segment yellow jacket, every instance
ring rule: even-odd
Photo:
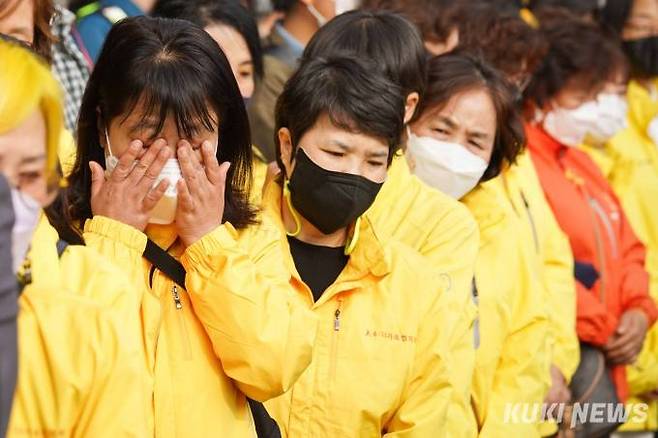
[[[472,283],[479,242],[477,224],[466,207],[457,201],[423,183],[411,173],[403,155],[397,153],[388,171],[388,177],[373,205],[366,213],[380,235],[389,236],[414,249],[427,259],[439,275],[450,295],[453,309],[462,309],[464,322],[472,319]],[[476,436],[477,432],[470,403],[470,387],[474,364],[472,355],[473,333],[469,331],[460,339],[454,339],[452,354],[460,365],[454,372],[452,378],[456,388],[448,417],[464,419],[454,423],[462,426],[458,429],[449,432],[454,436],[465,438]]]
[[[317,302],[313,301],[311,291],[302,281],[287,250],[285,258],[299,304],[311,309],[319,317],[320,323],[311,365],[287,394],[266,403],[268,410],[281,426],[282,436],[301,437],[431,437],[450,436],[445,429],[446,416],[455,383],[451,378],[451,370],[462,365],[453,361],[450,350],[453,338],[460,338],[469,332],[471,321],[464,325],[459,311],[450,305],[445,289],[437,279],[437,275],[416,252],[390,238],[382,241],[368,218],[363,218],[357,244],[344,270]],[[264,199],[264,210],[279,220],[279,228],[284,229],[281,217],[282,187],[274,182],[267,187]],[[287,239],[282,235],[282,244],[287,245]]]
[[[104,217],[97,216],[85,223],[85,242],[117,265],[134,286],[132,293],[140,305],[133,318],[140,319],[145,357],[143,368],[149,386],[148,411],[149,435],[159,437],[253,437],[253,422],[245,396],[262,402],[287,391],[310,362],[317,320],[310,311],[294,305],[294,296],[281,260],[283,256],[278,230],[266,223],[238,232],[228,223],[220,226],[186,249],[179,243],[173,226],[149,226],[145,234],[129,226]],[[175,287],[174,283],[142,257],[148,235],[158,245],[180,259],[187,271],[186,292]]]
[[[557,366],[567,381],[570,381],[579,363],[579,342],[575,328],[576,320],[576,289],[573,271],[574,262],[567,236],[561,230],[544,195],[542,188],[528,152],[524,152],[517,160],[516,164],[505,170],[501,177],[491,182],[501,188],[500,192],[511,206],[521,225],[518,231],[521,237],[521,242],[526,245],[526,252],[533,261],[531,265],[541,280],[546,296],[547,309],[550,321],[549,340],[552,352],[551,362]]]
[[[480,229],[480,247],[475,272],[475,285],[477,292],[479,312],[479,345],[477,350],[475,372],[473,378],[472,399],[481,437],[538,437],[537,418],[534,422],[512,421],[506,417],[514,404],[526,403],[534,406],[542,403],[548,387],[549,363],[547,340],[549,325],[546,313],[545,297],[537,274],[530,265],[519,232],[519,222],[495,188],[495,181],[479,185],[461,200],[475,217]]]
[[[143,353],[130,286],[115,269],[91,249],[81,246],[69,246],[59,258],[56,247],[57,234],[44,218],[37,228],[28,258],[31,262],[32,283],[25,288],[19,300],[20,311],[18,320],[19,346],[19,372],[8,437],[45,436],[80,437],[147,437],[146,414],[143,410],[147,400],[141,368]]]
[[[645,265],[650,275],[650,293],[654,299],[658,301],[658,207],[658,147],[649,136],[647,132],[648,125],[658,114],[658,100],[654,100],[644,87],[635,82],[631,82],[628,88],[627,99],[629,107],[628,127],[614,137],[601,149],[585,146],[583,148],[599,166],[620,199],[634,232],[647,248],[647,255]],[[658,326],[654,325],[648,334],[642,351],[636,363],[628,368],[629,387],[632,395],[640,395],[650,390],[658,390]],[[652,401],[647,421],[643,424],[629,421],[622,430],[658,430],[658,403]],[[637,403],[642,401],[632,397],[628,403]],[[654,86],[658,86],[658,80],[654,80]]]

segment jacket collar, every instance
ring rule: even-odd
[[[174,255],[178,255],[183,252],[179,250],[179,243],[175,243],[178,237],[176,229],[174,224],[166,225],[149,224],[144,232],[147,236],[150,239],[161,248],[167,250],[172,249],[171,253]]]
[[[560,157],[568,148],[568,147],[562,144],[549,135],[539,124],[529,123],[525,125],[525,130],[527,138],[527,144],[529,149],[538,154],[555,159]]]
[[[387,275],[391,270],[390,261],[382,244],[376,234],[370,221],[363,214],[356,245],[345,268],[334,284],[341,284],[340,290],[332,291],[331,295],[356,285],[353,283],[358,281],[369,274],[379,277]],[[281,180],[279,179],[267,184],[264,190],[262,206],[265,212],[271,215],[278,228],[282,231],[282,241],[287,255],[285,263],[294,277],[301,283],[301,279],[294,265],[286,235],[285,226],[283,222],[281,209],[283,193]]]
[[[647,128],[652,119],[658,115],[658,100],[651,96],[647,89],[635,81],[631,81],[628,87],[627,96],[627,100],[629,107],[629,121],[634,125],[638,127],[640,132],[646,133]],[[654,87],[658,88],[658,81],[653,82]]]

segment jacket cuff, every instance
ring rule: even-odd
[[[230,223],[226,222],[215,229],[187,248],[181,257],[181,262],[187,271],[197,270],[201,266],[209,269],[213,269],[213,257],[225,251],[230,248],[237,246],[237,241],[238,233]]]
[[[145,249],[147,241],[147,236],[143,233],[131,226],[115,220],[102,216],[94,216],[93,218],[86,221],[84,227],[84,233],[91,233],[96,234],[102,237],[107,238],[124,245],[128,248],[137,252],[141,255]]]

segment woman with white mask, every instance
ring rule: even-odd
[[[257,215],[249,200],[252,155],[247,116],[240,92],[229,63],[218,44],[201,28],[183,20],[137,17],[124,20],[111,29],[84,95],[78,126],[76,162],[60,200],[56,229],[97,250],[122,271],[121,277],[131,281],[135,312],[125,321],[138,325],[135,337],[143,340],[140,355],[144,388],[148,395],[140,411],[148,421],[148,434],[157,437],[190,436],[201,437],[254,435],[255,427],[247,398],[263,401],[286,392],[310,362],[316,321],[311,312],[293,304],[288,272],[283,263],[278,231]]]
[[[614,42],[603,36],[597,27],[565,16],[549,19],[540,17],[541,31],[550,46],[542,64],[535,74],[526,94],[527,105],[533,120],[525,126],[529,150],[547,199],[562,230],[568,235],[575,262],[574,276],[577,283],[577,314],[576,329],[581,345],[581,366],[596,355],[605,357],[610,384],[620,402],[625,402],[629,394],[626,366],[635,363],[642,348],[647,331],[656,319],[657,313],[655,304],[648,292],[649,281],[645,267],[645,247],[637,238],[622,205],[604,175],[588,155],[577,148],[585,141],[604,141],[615,133],[599,124],[606,117],[621,125],[621,116],[608,109],[624,110],[618,99],[610,94],[610,84],[616,82],[620,71],[621,50]],[[587,382],[588,376],[577,372],[573,380]],[[619,103],[610,105],[616,98]]]
[[[18,310],[18,369],[15,393],[7,433],[8,437],[31,435],[45,436],[56,431],[63,436],[143,436],[147,427],[144,418],[134,415],[145,395],[139,388],[139,339],[130,336],[132,325],[125,322],[125,316],[133,312],[128,283],[122,281],[117,270],[90,248],[61,241],[42,213],[57,195],[60,179],[57,156],[60,134],[64,127],[61,91],[49,68],[27,49],[11,43],[0,42],[0,171],[9,203],[2,206],[3,211],[12,207],[15,219],[11,236],[13,266],[4,258],[3,272],[11,272],[9,279],[15,287],[17,273],[20,296],[0,296],[0,324],[5,327]],[[4,380],[13,373],[8,363],[13,355],[3,347],[0,356],[1,391],[13,390],[13,385]],[[0,403],[3,409],[0,435],[4,436],[6,410],[12,403],[3,396]]]
[[[517,220],[507,203],[486,182],[496,177],[504,167],[512,163],[523,148],[524,138],[520,116],[514,102],[514,92],[497,71],[471,56],[451,54],[432,59],[429,63],[428,86],[416,116],[409,126],[406,155],[413,162],[413,172],[425,183],[462,201],[470,209],[480,228],[480,249],[475,267],[474,295],[479,307],[479,336],[472,390],[473,418],[481,434],[492,436],[538,436],[537,418],[529,422],[503,421],[506,403],[541,403],[549,384],[549,357],[546,344],[548,325],[543,294],[534,292],[540,287],[527,264],[523,246],[516,231]]]

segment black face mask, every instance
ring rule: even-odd
[[[324,234],[330,234],[351,224],[371,206],[383,184],[371,181],[361,176],[327,170],[315,164],[300,147],[296,155],[296,165],[288,183],[292,204],[297,211]]]
[[[658,36],[651,37],[634,40],[623,41],[623,48],[630,60],[634,70],[639,74],[643,76],[658,76]]]

